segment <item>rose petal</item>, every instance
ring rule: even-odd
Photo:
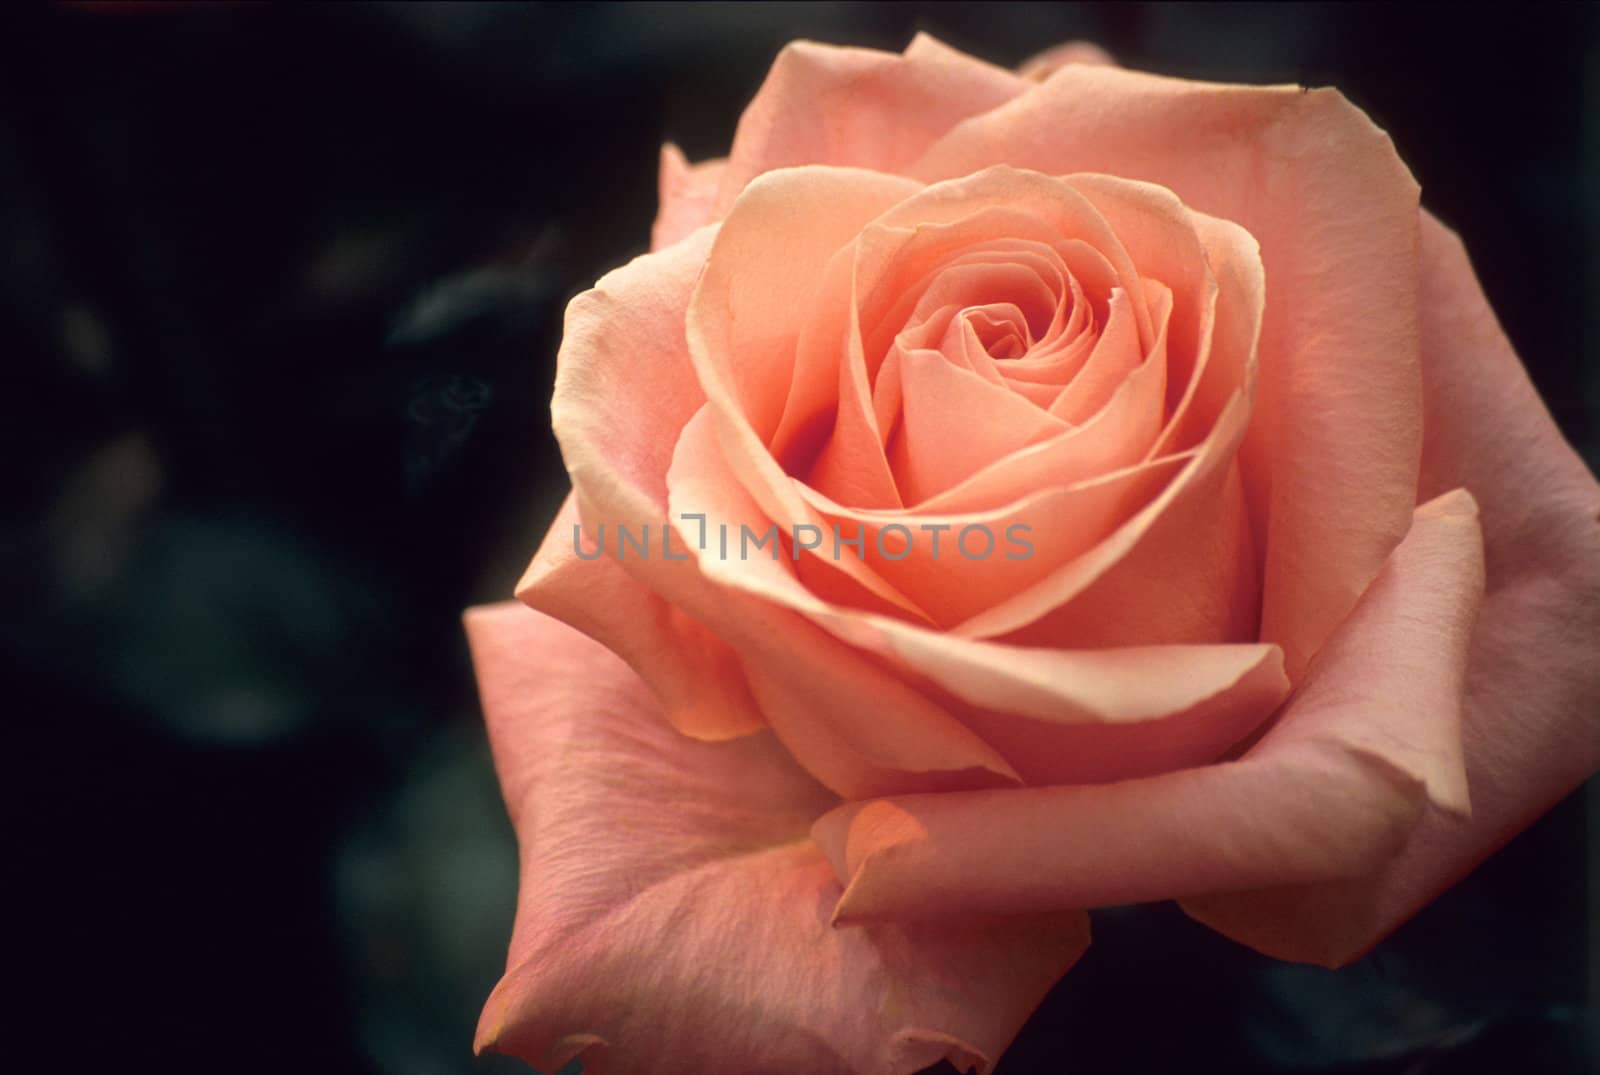
[[[830,401],[791,398],[783,418],[787,421],[799,415],[823,433],[821,448],[809,465],[798,473],[797,491],[809,488],[840,502],[896,507],[903,503],[885,448],[888,431],[879,426],[872,396],[873,369],[864,351],[856,323],[854,244],[842,249],[828,270],[829,285],[826,301],[831,304],[827,317],[819,317],[815,324],[828,326],[822,331],[808,331],[802,336],[796,367],[800,369],[833,369],[835,391]],[[817,414],[817,403],[832,407],[831,426],[827,427],[827,414]]]
[[[1249,588],[1247,533],[1235,520],[1242,517],[1242,508],[1230,510],[1230,504],[1238,498],[1236,456],[1251,411],[1248,395],[1238,392],[1201,445],[1184,459],[1183,469],[1156,495],[1140,505],[1118,528],[1081,555],[1069,559],[1039,554],[1024,563],[1039,561],[1053,568],[1033,582],[965,619],[955,630],[970,637],[1025,636],[1051,614],[1070,619],[1079,613],[1066,605],[1115,571],[1115,580],[1138,595],[1128,611],[1148,614],[1175,599],[1201,611],[1211,626],[1222,627],[1240,618],[1239,606]],[[1036,547],[1072,532],[1070,521],[1035,511],[1014,511],[1014,517],[1033,527]],[[1182,639],[1186,641],[1232,641],[1238,639],[1220,635]],[[1142,570],[1161,565],[1159,584]],[[1167,599],[1151,596],[1153,586],[1167,591]],[[1196,544],[1209,552],[1203,559],[1196,554]],[[1136,566],[1122,566],[1136,556]]]
[[[1028,59],[1018,69],[1019,76],[1033,82],[1042,82],[1066,64],[1083,64],[1095,66],[1115,66],[1116,62],[1112,55],[1099,45],[1085,41],[1071,41],[1045,50]]]
[[[1069,431],[1067,425],[1015,393],[993,385],[932,351],[905,352],[900,363],[901,402],[898,431],[889,438],[888,455],[902,502],[914,506],[955,485],[992,462],[1039,441]]]
[[[733,602],[743,595],[802,613],[854,648],[881,656],[899,690],[899,675],[946,689],[940,704],[865,685],[843,685],[834,698],[801,710],[765,695],[764,676],[782,674],[815,693],[815,662],[780,649],[746,665],[753,689],[773,727],[802,763],[835,788],[865,789],[914,781],[926,789],[978,784],[985,773],[956,771],[953,759],[979,756],[952,731],[952,714],[983,737],[976,741],[1001,753],[983,763],[990,774],[1026,772],[1032,781],[1115,779],[1211,761],[1271,713],[1286,691],[1279,652],[1272,646],[1205,647],[1071,654],[1026,651],[942,633],[831,602],[827,590],[790,567],[787,554],[777,559],[730,544],[699,557],[701,572]],[[726,472],[704,414],[689,424],[670,475],[674,512],[691,511],[727,521],[731,529],[764,525],[753,504]],[[945,742],[937,765],[913,760],[934,741]],[[1065,518],[1082,524],[1091,487]],[[895,773],[863,760],[871,757],[898,757]],[[857,701],[871,689],[880,711],[862,711]],[[958,579],[978,565],[959,561],[950,578]],[[1013,715],[982,712],[972,707],[1015,707]],[[1034,723],[1015,713],[1044,719]]]
[[[1145,360],[1145,353],[1140,343],[1131,300],[1123,288],[1115,288],[1109,301],[1107,321],[1080,369],[1050,406],[1051,413],[1072,424],[1080,424],[1099,411],[1126,380]],[[1165,286],[1155,281],[1142,281],[1156,320],[1163,323],[1170,316],[1171,296]],[[1165,395],[1165,372],[1163,368],[1160,394]],[[1156,401],[1155,408],[1159,419],[1160,404]]]
[[[911,674],[926,677],[957,701],[959,719],[1005,756],[1025,782],[1032,785],[1101,783],[1140,777],[1215,762],[1276,711],[1289,691],[1278,647],[1262,644],[1219,646],[1155,646],[1123,649],[1061,650],[1031,649],[906,628],[886,630],[880,647],[903,661]]]
[[[859,797],[899,790],[992,786],[1019,780],[1005,760],[958,722],[876,663],[785,609],[821,601],[796,581],[791,561],[730,544],[725,552],[719,539],[696,551],[698,565],[676,564],[670,577],[664,569],[656,580],[668,598],[714,629],[741,656],[754,695],[772,727],[801,764],[839,794]],[[668,480],[673,517],[700,515],[742,536],[741,526],[762,535],[770,524],[729,472],[708,406],[687,425],[680,440]],[[774,591],[791,598],[777,603],[764,599]]]
[[[841,165],[901,174],[940,136],[962,119],[985,112],[1022,92],[1028,84],[1012,73],[959,52],[925,34],[918,34],[902,55],[868,49],[834,47],[800,40],[781,50],[760,89],[742,115],[735,134],[718,204],[719,216],[726,213],[747,184],[760,174],[781,168],[811,164]]]
[[[1302,688],[1271,728],[1240,760],[1109,785],[1018,789],[904,798],[843,805],[819,821],[812,832],[847,886],[835,915],[840,920],[1093,906],[1192,895],[1278,883],[1302,883],[1356,876],[1376,868],[1402,845],[1427,800],[1456,811],[1466,809],[1458,716],[1468,643],[1482,588],[1481,542],[1472,497],[1458,491],[1417,510],[1414,526],[1364,598],[1311,667]]]
[[[850,239],[882,211],[922,188],[910,181],[851,169],[814,167],[771,173],[753,183],[723,223],[686,314],[689,353],[696,375],[713,409],[722,448],[738,481],[749,489],[766,516],[784,528],[821,522],[815,509],[798,495],[767,444],[782,441],[798,396],[825,397],[831,383],[838,421],[829,440],[833,453],[823,459],[838,465],[842,482],[859,483],[871,497],[895,495],[860,364],[843,360],[848,310]],[[872,579],[869,572],[846,563],[855,580],[885,601],[895,596]]]
[[[1119,69],[1072,64],[1063,67],[1036,89],[952,129],[908,173],[932,182],[1002,162],[1049,173],[1092,171],[1155,182],[1175,192],[1185,205],[1242,226],[1259,241],[1271,293],[1261,337],[1263,416],[1249,449],[1271,479],[1263,516],[1267,527],[1263,638],[1283,644],[1292,678],[1353,606],[1407,529],[1414,500],[1421,433],[1417,314],[1417,188],[1388,138],[1336,91],[1228,86],[1173,80]]]
[[[605,504],[611,521],[636,527],[664,517],[665,478],[678,433],[705,401],[679,327],[718,229],[710,226],[665,249],[642,256],[600,278],[595,287],[574,298],[567,308],[551,410],[554,430],[579,500]],[[607,520],[586,518],[592,525]]]
[[[671,542],[676,556],[618,556],[619,566],[685,618],[703,625],[730,647],[746,667],[768,669],[761,679],[760,708],[797,730],[786,740],[803,762],[837,790],[851,794],[1016,782],[1015,774],[999,755],[954,720],[858,653],[783,609],[710,584],[687,553],[691,543],[678,529]],[[709,227],[660,252],[644,256],[610,274],[569,306],[554,403],[555,425],[585,529],[628,527],[635,535],[648,525],[657,542],[668,516],[667,473],[678,437],[704,402],[682,340],[660,330],[683,311],[716,228]],[[573,611],[582,577],[539,574],[537,563],[519,597],[529,605],[578,619],[636,658],[652,637],[609,634],[636,605],[626,602],[604,616]],[[698,715],[692,731],[715,738],[748,725],[743,713]],[[671,681],[656,686],[664,697],[674,697]],[[708,520],[747,518],[711,511]],[[649,675],[659,668],[645,659],[638,670]]]
[[[679,731],[696,738],[715,740],[747,734],[765,726],[737,660],[728,646],[701,625],[640,584],[615,560],[585,539],[580,557],[573,528],[581,525],[574,496],[569,495],[515,591],[521,600],[596,639],[621,656],[656,692],[667,718]],[[651,528],[657,543],[647,543],[650,555],[662,555],[660,528]],[[606,534],[606,549],[615,549],[619,540],[614,531]],[[674,538],[669,552],[682,556],[682,547]]]
[[[1254,640],[1260,636],[1260,553],[1265,524],[1253,515],[1244,489],[1264,479],[1261,459],[1246,452],[1211,486],[1209,495],[1176,497],[1164,516],[1154,521],[1147,534],[1072,601],[1009,634],[1007,639],[1028,644],[1067,647]],[[1256,243],[1241,229],[1196,212],[1189,215],[1207,251],[1206,258],[1219,283],[1210,347],[1156,448],[1206,442],[1239,386],[1254,383],[1256,367],[1253,357],[1262,317],[1265,285]]]
[[[1079,373],[1049,408],[1052,414],[1063,408],[1085,420],[1080,426],[1007,454],[995,456],[973,473],[914,504],[915,524],[926,520],[923,516],[992,510],[1024,498],[1044,484],[1065,486],[1102,477],[1132,466],[1146,458],[1162,419],[1161,401],[1165,385],[1166,323],[1171,297],[1161,285],[1147,281],[1152,317],[1160,333],[1147,358],[1139,352],[1129,299],[1118,289],[1113,292],[1111,323]],[[880,373],[880,386],[886,372],[899,378],[895,353]],[[847,513],[848,517],[877,518],[877,513]]]
[[[1492,313],[1458,237],[1424,213],[1423,340],[1427,407],[1422,486],[1425,494],[1464,484],[1481,504],[1487,573],[1486,594],[1468,658],[1463,735],[1473,811],[1470,825],[1439,811],[1428,812],[1399,855],[1368,876],[1333,885],[1269,889],[1190,904],[1190,913],[1238,940],[1278,957],[1336,966],[1356,959],[1600,768],[1600,665],[1595,660],[1595,639],[1600,637],[1600,487],[1557,430]]]
[[[1211,350],[1218,286],[1198,234],[1196,217],[1166,188],[1107,175],[1078,174],[1067,180],[1096,207],[1135,259],[1140,277],[1158,281],[1171,293],[1172,311],[1168,326],[1167,391],[1173,405],[1192,382]],[[1250,355],[1236,356],[1237,368],[1242,371]],[[1238,388],[1244,382],[1241,375],[1229,389]]]
[[[957,513],[936,512],[923,505],[915,514],[872,512],[823,504],[823,533],[838,529],[841,539],[861,536],[863,561],[847,552],[829,562],[863,566],[922,614],[918,619],[981,637],[969,624],[980,623],[999,603],[1002,614],[1089,584],[1106,562],[1115,560],[1146,523],[1139,511],[1194,469],[1194,453],[1156,460],[1064,486],[1042,488],[995,509]],[[769,592],[761,578],[744,578],[734,569],[721,580],[804,610],[819,606],[804,595]],[[1095,557],[1075,574],[1061,563],[1074,563],[1086,554]]]
[[[592,1073],[739,1071],[907,1075],[945,1059],[986,1073],[1050,985],[1071,966],[1088,941],[1082,914],[941,924],[830,928],[839,883],[806,834],[810,820],[836,800],[797,769],[767,734],[714,745],[679,736],[664,722],[641,682],[601,646],[520,605],[502,605],[472,610],[466,617],[496,764],[521,849],[521,881],[507,973],[485,1005],[476,1047],[518,1055],[553,1072],[578,1054]]]
[[[722,224],[685,317],[695,367],[707,395],[731,423],[750,427],[764,443],[776,432],[794,377],[795,352],[803,331],[820,316],[842,325],[848,311],[835,300],[818,305],[817,296],[831,297],[822,285],[830,262],[851,242],[869,221],[922,188],[912,180],[853,169],[811,167],[766,174],[750,186]],[[836,350],[826,371],[836,380],[840,356]]]
[[[660,156],[658,188],[659,205],[651,236],[651,250],[659,250],[674,243],[715,219],[717,195],[727,163],[725,159],[713,159],[690,165],[677,145],[669,142],[663,144]]]
[[[926,187],[893,207],[863,231],[857,245],[858,308],[863,329],[898,321],[921,296],[915,284],[945,265],[957,253],[1005,239],[1033,240],[1056,246],[1063,255],[1072,254],[1074,273],[1082,272],[1086,289],[1109,297],[1110,287],[1118,283],[1130,288],[1139,277],[1138,265],[1091,200],[1073,186],[1073,176],[1058,177],[999,164]],[[1142,290],[1130,293],[1138,315],[1141,339],[1148,342],[1152,335]],[[1092,252],[1087,258],[1074,252],[1074,240],[1084,243]],[[1108,279],[1095,263],[1108,267],[1114,276]]]
[[[1161,506],[1134,517],[1086,567],[1099,572],[1088,577],[1070,569],[1048,584],[1071,592],[1069,601],[1011,631],[983,633],[1019,644],[1063,648],[1255,641],[1259,638],[1260,593],[1259,560],[1237,461],[1212,463],[1202,458],[1163,494]]]

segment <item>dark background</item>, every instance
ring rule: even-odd
[[[501,966],[515,890],[514,850],[487,758],[458,616],[465,605],[505,597],[565,488],[546,412],[564,301],[647,243],[659,140],[672,136],[696,159],[720,153],[777,48],[795,36],[900,49],[918,28],[1005,65],[1073,35],[1098,41],[1131,65],[1196,77],[1338,85],[1391,132],[1435,211],[1463,231],[1496,307],[1566,435],[1596,462],[1600,43],[1589,7],[1102,7],[1093,5],[433,6],[77,5],[7,9],[0,17],[0,421],[8,507],[0,532],[0,698],[0,1069],[21,1071],[442,1073],[523,1070],[513,1061],[471,1059],[472,1024]],[[1595,1064],[1593,853],[1580,794],[1359,964],[1337,974],[1270,963],[1159,906],[1100,914],[1096,944],[1022,1034],[1000,1073],[1133,1071],[1577,1072]]]

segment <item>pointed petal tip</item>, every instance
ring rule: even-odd
[[[975,1075],[988,1075],[994,1063],[984,1052],[973,1044],[957,1036],[922,1027],[910,1027],[898,1032],[890,1042],[892,1071],[897,1075],[912,1075],[945,1061],[958,1071]]]
[[[1477,500],[1468,488],[1460,487],[1441,494],[1417,508],[1416,515],[1421,518],[1436,519],[1458,518],[1475,520],[1481,518],[1481,510]]]

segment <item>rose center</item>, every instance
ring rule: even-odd
[[[998,313],[991,309],[978,309],[967,312],[967,319],[984,350],[995,360],[1007,360],[1022,358],[1032,345],[1032,333],[1026,321],[1019,316],[1012,317],[1007,313]]]

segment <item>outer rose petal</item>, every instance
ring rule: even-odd
[[[666,142],[661,149],[658,186],[659,207],[652,229],[651,250],[659,250],[674,243],[714,220],[717,195],[727,163],[725,159],[714,159],[691,165],[677,146]]]
[[[1600,631],[1600,487],[1559,434],[1492,313],[1459,239],[1426,213],[1423,222],[1423,345],[1427,408],[1422,493],[1465,484],[1481,503],[1488,588],[1469,654],[1464,720],[1466,767],[1474,807],[1470,826],[1430,811],[1399,855],[1368,876],[1332,885],[1268,889],[1191,903],[1189,913],[1227,934],[1276,957],[1337,965],[1357,958],[1600,768],[1600,665],[1594,658]]]
[[[1467,807],[1460,753],[1459,715],[1468,641],[1483,589],[1481,541],[1472,498],[1459,490],[1417,510],[1414,526],[1348,620],[1335,633],[1274,725],[1240,760],[1112,784],[923,795],[842,805],[818,822],[812,832],[847,886],[835,915],[841,920],[964,912],[1017,912],[1135,902],[1293,881],[1324,881],[1374,870],[1400,846],[1428,800],[1458,812]]]
[[[1116,62],[1113,56],[1099,45],[1085,41],[1071,41],[1045,50],[1028,59],[1018,69],[1019,76],[1032,82],[1043,82],[1063,66],[1074,63],[1095,66],[1115,66]]]
[[[984,112],[1022,93],[1029,85],[1015,74],[960,52],[920,33],[900,55],[870,49],[833,47],[800,40],[784,48],[738,123],[718,201],[718,216],[725,214],[748,183],[763,172],[796,165],[827,163],[901,174],[940,136],[962,120]]]
[[[1408,527],[1415,494],[1421,429],[1417,312],[1417,186],[1384,134],[1336,91],[1218,85],[1170,79],[1113,68],[1069,64],[1027,94],[957,125],[909,173],[930,183],[1002,162],[1053,174],[1092,171],[1160,183],[1194,209],[1241,225],[1259,241],[1269,289],[1261,339],[1261,394],[1247,454],[1246,488],[1266,529],[1262,638],[1283,645],[1292,679],[1354,605]]]
[[[484,1007],[477,1048],[513,1053],[554,1072],[579,1052],[591,1073],[696,1073],[906,1075],[945,1059],[987,1073],[1039,999],[1088,944],[1087,921],[1081,913],[1011,920],[833,929],[828,922],[840,888],[805,829],[833,801],[766,734],[714,745],[679,736],[664,722],[644,686],[613,653],[549,618],[507,603],[468,612],[467,622],[498,771],[521,848],[521,885],[507,974]]]
[[[516,590],[542,611],[603,642],[632,666],[654,689],[670,722],[683,733],[711,741],[750,733],[765,725],[737,660],[728,646],[704,627],[637,582],[609,554],[586,560],[574,550],[573,526],[581,525],[574,497],[568,496]],[[585,544],[585,557],[594,551]]]

